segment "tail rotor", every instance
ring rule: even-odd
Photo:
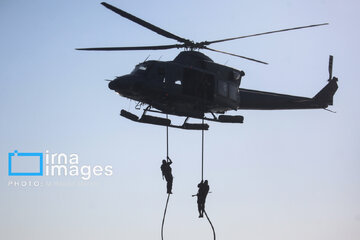
[[[332,78],[332,74],[333,66],[333,57],[331,54],[329,57],[329,68],[328,66],[329,74],[329,82]]]

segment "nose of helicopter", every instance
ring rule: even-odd
[[[108,85],[109,89],[117,91],[118,90],[129,89],[133,83],[133,77],[129,75],[125,75],[125,76],[118,77],[115,79],[111,81],[110,81]]]
[[[116,79],[111,81],[110,81],[108,85],[109,89],[114,90],[116,89],[117,82],[116,84]]]

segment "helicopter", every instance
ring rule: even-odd
[[[185,49],[177,55],[173,61],[146,60],[136,65],[133,71],[126,75],[117,77],[109,82],[108,87],[124,97],[137,101],[136,109],[146,106],[141,117],[122,109],[119,115],[136,122],[145,123],[190,130],[208,130],[209,126],[204,120],[226,123],[243,123],[244,117],[240,115],[226,115],[226,111],[243,109],[266,110],[297,109],[327,109],[328,105],[333,105],[333,97],[338,88],[337,82],[338,78],[332,76],[333,56],[329,56],[329,77],[327,85],[320,90],[315,96],[311,98],[240,88],[241,80],[245,75],[244,71],[216,63],[198,50],[203,49],[233,56],[263,64],[268,63],[255,59],[207,47],[211,44],[268,34],[327,25],[329,23],[316,24],[248,35],[211,41],[196,42],[180,37],[141,19],[105,2],[101,2],[103,6],[125,18],[142,26],[162,36],[178,41],[180,43],[169,45],[116,47],[77,48],[76,50],[93,51],[121,51],[148,50]],[[182,125],[173,125],[167,115],[186,117]],[[202,119],[202,123],[188,123],[189,118]],[[165,114],[166,118],[150,115],[149,112]],[[212,115],[208,118],[205,114]]]

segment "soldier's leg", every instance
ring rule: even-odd
[[[172,193],[173,179],[172,175],[169,179],[169,183],[168,181],[169,185],[169,193]]]
[[[201,204],[198,200],[198,206],[199,218],[201,218],[202,217]]]

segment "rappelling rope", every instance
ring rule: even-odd
[[[204,128],[202,128],[202,159],[201,174],[201,178],[203,182],[204,165]],[[202,118],[202,126],[204,126],[204,118]]]
[[[216,240],[216,235],[215,230],[212,223],[209,218],[205,210],[204,211],[205,215],[211,226],[213,233],[214,240]]]
[[[161,230],[161,238],[162,240],[164,239],[163,235],[163,231],[164,225],[167,209],[170,196],[170,194],[168,194],[166,203],[163,216]],[[168,130],[168,126],[166,126],[166,155],[167,155],[166,160],[168,163],[169,159],[169,141]],[[168,120],[168,116],[166,113],[166,117]]]
[[[163,231],[165,219],[166,214],[169,200],[170,196],[170,194],[168,194],[166,204],[164,211],[162,222],[161,231],[161,238],[162,240],[164,239],[163,235]]]
[[[202,159],[201,174],[201,178],[203,182],[204,179],[204,127],[202,130]],[[205,210],[204,211],[205,215],[207,219],[211,226],[213,233],[214,240],[216,240],[216,235],[215,230],[212,223]],[[204,118],[202,118],[202,125],[204,125]]]
[[[166,152],[167,156],[166,160],[168,161],[169,157],[169,143],[168,130],[168,126],[166,126],[166,147],[167,145]],[[168,119],[168,114],[166,114],[166,119]]]

